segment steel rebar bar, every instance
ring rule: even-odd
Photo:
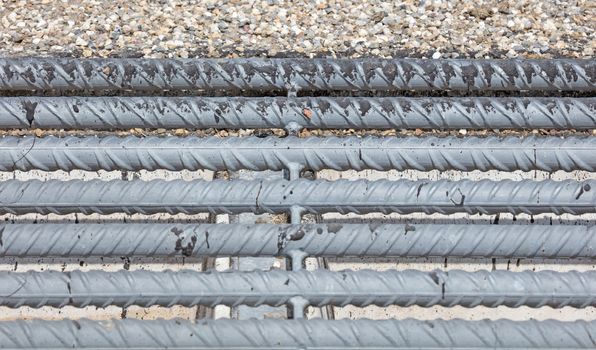
[[[593,91],[596,87],[596,60],[551,59],[547,60],[428,60],[406,59],[231,59],[115,59],[21,58],[0,58],[0,90],[140,90],[151,91],[174,90],[295,90],[471,90],[574,90]]]
[[[463,180],[415,181],[403,180],[353,181],[297,180],[293,181],[239,180],[190,181],[178,180],[127,181],[119,180],[106,181],[96,180],[47,181],[31,180],[27,181],[7,180],[0,183],[0,213],[24,214],[29,213],[49,214],[90,213],[107,214],[119,212],[149,214],[160,213],[239,213],[243,212],[266,213],[285,213],[294,207],[313,214],[332,212],[345,213],[369,213],[373,212],[390,213],[471,213],[494,214],[503,212],[535,214],[551,212],[557,214],[567,213],[574,214],[593,213],[596,209],[596,180],[574,181],[534,181],[530,180],[476,181]]]
[[[538,321],[483,320],[479,321],[449,320],[417,320],[413,319],[397,320],[294,320],[254,319],[241,321],[224,319],[194,322],[179,319],[167,320],[137,320],[133,319],[98,321],[80,319],[76,320],[48,321],[40,320],[0,322],[0,344],[11,349],[70,349],[74,348],[93,349],[240,349],[261,349],[265,348],[302,349],[437,349],[441,348],[460,349],[592,349],[596,346],[596,321],[563,322],[554,320]]]
[[[0,224],[0,257],[70,257],[175,256],[197,257],[214,256],[275,256],[288,255],[294,251],[301,251],[310,256],[335,257],[352,256],[445,257],[558,258],[596,258],[596,225],[495,225],[375,224],[307,224],[303,225],[237,224],[135,224],[79,224]]]
[[[568,171],[577,170],[596,171],[596,138],[592,137],[524,137],[486,138],[428,137],[424,138],[412,137],[401,138],[357,137],[262,138],[256,137],[237,138],[157,137],[71,137],[59,138],[51,136],[42,138],[0,137],[0,171],[28,170],[37,169],[48,171],[81,169],[89,171],[106,170],[127,170],[132,171],[165,169],[174,171],[207,169],[214,170],[282,170],[295,166],[316,171],[324,169],[347,170],[354,169],[399,170],[414,169],[423,171],[434,170],[497,170],[508,171],[521,170]]]
[[[190,307],[198,305],[214,306],[219,305],[237,306],[241,305],[256,306],[265,305],[278,306],[290,303],[292,298],[299,297],[308,305],[319,307],[326,305],[341,306],[352,305],[361,307],[370,305],[385,306],[389,305],[430,307],[436,305],[474,307],[478,305],[492,307],[502,306],[517,307],[524,306],[535,307],[550,306],[556,308],[567,306],[578,308],[596,305],[596,272],[564,272],[544,271],[536,272],[484,271],[468,272],[459,270],[426,272],[415,270],[396,271],[392,270],[382,272],[370,270],[350,271],[307,270],[292,271],[278,270],[242,272],[235,271],[221,272],[198,272],[190,270],[172,271],[128,271],[106,272],[98,270],[85,272],[77,270],[65,273],[54,271],[16,273],[12,272],[0,272],[0,305],[14,308],[24,306],[38,307],[47,306],[59,307],[70,306],[83,307],[90,306],[105,307],[111,305],[126,307],[133,305],[145,307],[180,305]]]
[[[42,128],[103,130],[141,128],[174,128],[197,129],[219,128],[232,129],[252,128],[367,129],[402,129],[406,128],[435,129],[516,129],[520,128],[573,129],[592,129],[596,124],[596,98],[538,98],[494,97],[446,98],[437,97],[417,98],[395,97],[314,97],[294,98],[272,97],[163,97],[159,96],[143,97],[27,97],[0,97],[0,128]]]

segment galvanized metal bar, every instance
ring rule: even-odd
[[[99,321],[77,320],[47,321],[40,320],[0,322],[0,343],[11,349],[69,349],[73,348],[92,349],[261,349],[318,349],[322,350],[341,349],[496,349],[593,349],[596,344],[596,321],[563,322],[554,320],[538,321],[483,320],[479,321],[449,320],[417,320],[413,319],[397,320],[296,320],[254,319],[243,321],[224,319],[194,322],[176,319],[170,320],[140,320],[132,319]]]
[[[418,257],[551,258],[596,258],[596,226],[566,225],[491,225],[375,224],[314,224],[292,225],[250,224],[172,224],[153,223],[148,224],[54,224],[0,224],[0,257],[68,257],[175,256],[195,257],[216,256],[288,256],[293,252],[302,252],[309,256],[334,257],[353,256]]]
[[[577,170],[596,171],[596,138],[592,137],[526,137],[486,138],[428,137],[424,138],[412,137],[401,138],[357,137],[262,138],[254,137],[239,138],[155,137],[71,137],[59,138],[52,136],[41,138],[0,137],[0,171],[28,170],[39,169],[48,171],[81,169],[90,171],[105,170],[196,170],[200,169],[221,170],[275,170],[292,169],[295,178],[301,168],[316,170],[328,169],[343,170],[356,169],[397,170],[416,169],[421,171],[454,169],[463,171],[496,169],[506,171],[522,170],[567,171]]]
[[[415,98],[397,97],[311,97],[295,98],[273,97],[164,97],[158,96],[144,97],[46,97],[25,96],[0,98],[0,128],[42,128],[108,130],[138,128],[174,128],[197,129],[217,128],[234,129],[252,128],[365,129],[402,129],[406,128],[435,129],[463,129],[505,128],[592,129],[596,124],[596,98],[572,98],[476,97],[454,98],[430,97]]]
[[[80,59],[58,58],[0,58],[0,90],[140,90],[151,91],[174,90],[279,90],[283,91],[310,90],[516,90],[545,90],[550,91],[565,90],[594,91],[596,87],[596,60],[551,59],[547,60],[430,60],[408,59],[241,59]]]
[[[14,308],[24,306],[38,307],[47,306],[59,307],[70,306],[83,307],[90,306],[105,307],[111,305],[125,307],[136,305],[144,307],[181,305],[189,307],[200,305],[212,307],[219,305],[278,306],[291,303],[297,297],[307,305],[319,307],[326,305],[341,306],[352,305],[362,307],[370,305],[385,306],[389,305],[430,307],[436,305],[474,307],[479,305],[491,307],[503,306],[514,307],[526,306],[533,307],[550,306],[556,308],[567,306],[578,308],[596,306],[596,272],[563,272],[546,271],[534,272],[486,271],[468,272],[460,270],[424,272],[416,270],[395,271],[391,270],[382,272],[369,270],[332,272],[327,270],[305,271],[291,271],[279,270],[243,272],[198,272],[190,270],[174,271],[130,271],[106,272],[97,270],[85,272],[76,270],[66,273],[53,271],[16,273],[12,272],[0,272],[0,305]]]
[[[47,181],[32,180],[28,181],[9,180],[0,182],[0,213],[24,214],[29,213],[49,214],[90,213],[108,214],[117,212],[150,214],[157,213],[238,213],[242,212],[269,213],[285,213],[295,206],[303,208],[305,212],[317,214],[330,212],[349,213],[369,213],[373,212],[390,213],[457,213],[461,212],[491,214],[504,212],[534,214],[551,212],[557,214],[567,213],[574,214],[593,213],[596,209],[596,180],[574,181],[534,181],[530,180],[476,181],[414,181],[404,180],[354,181],[340,180],[336,181],[312,180],[245,181],[241,180],[188,181],[180,180],[124,181],[120,180],[106,181],[97,180]]]

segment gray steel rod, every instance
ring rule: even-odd
[[[42,138],[0,137],[0,171],[28,170],[37,169],[48,171],[81,169],[89,171],[106,170],[127,170],[131,171],[164,169],[176,171],[205,169],[216,170],[280,170],[295,167],[316,170],[328,169],[343,170],[356,169],[397,170],[416,169],[421,171],[454,169],[463,171],[495,169],[505,171],[523,170],[566,171],[579,170],[596,171],[596,137],[526,137],[486,138],[428,137],[424,138],[412,137],[399,138],[359,137],[260,138],[256,137],[237,138],[157,137],[72,137],[58,138],[51,136]]]
[[[385,306],[389,305],[430,307],[435,305],[472,307],[479,306],[538,307],[547,306],[558,308],[568,306],[578,308],[596,306],[596,272],[563,272],[546,271],[534,272],[486,271],[468,272],[459,270],[424,272],[416,270],[395,271],[391,270],[382,272],[370,270],[332,272],[327,270],[308,271],[304,270],[294,271],[277,270],[242,272],[235,271],[221,272],[198,272],[190,270],[174,271],[131,271],[105,272],[100,270],[84,272],[77,270],[65,273],[54,271],[15,273],[17,272],[0,272],[0,305],[15,308],[23,306],[39,307],[46,306],[60,307],[69,306],[83,307],[90,306],[105,307],[111,305],[126,307],[133,305],[145,307],[180,305],[190,307],[198,305],[258,306],[263,305],[279,306],[291,303],[293,298],[300,297],[306,305],[320,307],[325,305],[342,306],[351,305],[362,307],[370,305]]]
[[[596,124],[596,98],[548,98],[488,97],[454,98],[431,97],[417,98],[395,97],[314,97],[294,98],[272,97],[159,97],[43,97],[0,97],[0,128],[44,128],[105,130],[139,128],[171,128],[202,129],[213,128],[240,129],[244,128],[331,129],[353,128],[358,129],[402,129],[406,128],[441,129],[527,128],[568,129],[593,129]]]
[[[594,91],[596,87],[596,60],[551,59],[547,60],[430,60],[408,59],[231,59],[81,59],[56,58],[0,58],[0,90],[140,90],[151,91],[174,90],[321,90],[533,90],[562,90]]]
[[[365,224],[246,225],[240,224],[87,224],[0,224],[0,257],[53,257],[92,256],[111,257],[134,256],[180,256],[193,257],[218,256],[288,256],[295,251],[301,251],[310,256],[335,257],[342,256],[431,257],[572,258],[596,258],[596,226],[564,225],[499,225]]]
[[[133,319],[98,321],[82,319],[57,321],[25,320],[0,322],[0,343],[10,349],[65,349],[215,349],[318,349],[322,350],[343,349],[412,349],[434,350],[441,349],[593,349],[596,345],[596,321],[563,322],[554,320],[538,321],[483,320],[479,321],[449,320],[341,320],[303,319],[297,320],[253,319],[240,321],[223,319],[193,322],[178,319],[168,320],[139,320]]]
[[[471,213],[494,214],[502,212],[536,214],[540,213],[571,214],[593,213],[596,209],[596,180],[574,181],[534,181],[530,180],[476,181],[465,180],[457,181],[440,180],[436,181],[383,180],[373,181],[360,180],[354,181],[342,180],[334,181],[301,179],[292,181],[240,180],[189,181],[179,180],[126,181],[120,180],[105,181],[97,180],[46,181],[32,180],[27,181],[11,180],[0,182],[0,213],[23,214],[30,213],[49,214],[90,213],[107,214],[120,212],[149,214],[160,213],[239,213],[243,212],[266,213],[285,213],[294,208],[313,214],[333,212],[362,214],[374,212],[389,213]]]

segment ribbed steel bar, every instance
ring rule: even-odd
[[[546,258],[596,258],[596,226],[564,225],[482,225],[384,224],[327,224],[281,225],[259,224],[254,225],[232,224],[78,224],[0,224],[0,257],[70,257],[175,256],[199,257],[212,256],[274,256],[289,255],[295,251],[301,251],[311,256],[336,257],[340,256],[457,257]]]
[[[85,59],[52,58],[0,58],[0,90],[146,90],[151,91],[174,90],[212,90],[216,89],[237,90],[456,90],[574,90],[593,91],[596,87],[596,60],[551,59],[547,60],[428,60],[406,59],[245,59]]]
[[[371,305],[384,306],[393,305],[406,306],[415,305],[428,307],[436,305],[474,307],[479,305],[491,307],[501,306],[516,307],[524,306],[535,307],[549,306],[557,308],[568,306],[579,308],[596,305],[596,272],[563,272],[546,271],[534,272],[486,271],[468,272],[459,270],[424,272],[416,270],[395,271],[349,270],[334,272],[326,270],[306,271],[290,271],[280,270],[241,272],[198,272],[190,270],[174,271],[123,271],[114,272],[94,271],[82,272],[77,270],[65,273],[53,271],[17,273],[13,272],[0,272],[0,305],[14,308],[24,306],[39,307],[46,306],[63,307],[68,305],[79,307],[93,306],[104,307],[111,305],[125,307],[136,305],[144,307],[181,305],[189,307],[199,305],[257,306],[264,305],[278,306],[291,303],[292,298],[299,297],[308,305],[317,306],[331,305],[338,306],[352,305],[361,307]]]
[[[540,98],[496,97],[448,98],[434,97],[416,98],[394,97],[314,97],[294,98],[272,97],[131,97],[26,97],[0,97],[0,128],[31,128],[90,129],[102,130],[140,128],[176,128],[197,129],[218,128],[235,129],[248,128],[371,129],[435,128],[440,129],[509,128],[592,129],[596,124],[596,98]]]
[[[263,138],[253,137],[242,138],[152,137],[72,137],[58,138],[51,136],[42,138],[0,137],[0,171],[28,170],[39,169],[48,171],[81,169],[90,171],[103,170],[194,170],[202,169],[219,170],[280,170],[298,166],[313,170],[331,169],[340,170],[358,169],[395,170],[415,169],[424,171],[454,169],[463,171],[496,169],[506,171],[522,170],[567,171],[577,170],[596,171],[596,137],[527,137],[485,138],[429,137],[425,138],[411,137],[402,138],[356,137]]]
[[[0,183],[0,213],[24,214],[29,213],[49,214],[92,213],[106,214],[119,212],[152,214],[157,213],[239,213],[243,212],[266,213],[282,213],[294,208],[314,214],[331,212],[348,213],[414,213],[472,213],[495,214],[500,212],[538,214],[551,212],[557,214],[567,213],[574,214],[593,213],[596,209],[596,181],[533,181],[529,180],[477,181],[462,180],[458,181],[413,181],[405,180],[353,181],[297,180],[293,181],[237,180],[192,181],[176,180],[129,181],[73,180],[69,181],[7,180]]]
[[[596,345],[596,321],[563,322],[554,320],[538,321],[483,320],[479,321],[449,320],[417,320],[413,319],[397,320],[278,320],[272,319],[258,320],[254,319],[241,321],[224,319],[194,322],[176,319],[170,320],[138,320],[132,319],[100,321],[81,320],[45,321],[41,320],[0,322],[0,343],[10,349],[118,349],[276,349],[318,349],[322,350],[343,349],[418,349],[433,350],[441,348],[461,349],[593,349]]]

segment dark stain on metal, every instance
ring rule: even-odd
[[[342,229],[343,225],[339,224],[328,224],[327,227],[329,233],[336,233],[340,231]]]
[[[331,108],[331,104],[326,100],[324,99],[322,99],[318,101],[318,107],[321,113],[324,114]]]
[[[199,76],[200,78],[199,72],[195,64],[185,64],[181,66],[184,72],[190,79],[193,84],[196,84]]]
[[[470,64],[461,67],[463,81],[467,84],[469,88],[475,86],[475,80],[479,73],[477,69],[474,65]]]
[[[439,277],[435,271],[429,272],[429,274],[430,277],[436,285],[439,285],[440,283]]]
[[[360,101],[359,105],[361,116],[365,116],[369,110],[370,110],[371,106],[370,102],[363,100],[364,101]]]
[[[376,70],[379,66],[379,62],[375,61],[363,61],[362,64],[363,69],[364,73],[364,78],[366,83],[369,84],[372,80],[377,74]]]
[[[197,240],[196,236],[192,236],[190,240],[192,241],[188,242],[186,246],[182,246],[182,241],[185,237],[179,237],[176,242],[176,245],[175,250],[177,251],[181,251],[182,255],[187,257],[191,256],[195,247]]]
[[[418,65],[422,68],[423,72],[423,73],[426,78],[428,86],[434,86],[437,75],[437,67],[434,62],[427,61],[423,61]]]
[[[347,110],[351,105],[350,99],[346,98],[342,98],[335,101],[335,103],[341,108],[345,110]],[[359,104],[360,102],[361,101],[357,100],[356,99],[355,104]],[[360,109],[359,106],[358,108]]]
[[[380,105],[382,110],[386,113],[394,113],[395,111],[395,107],[392,102],[388,99],[381,99],[379,102]]]
[[[442,69],[445,75],[445,80],[449,86],[451,78],[455,77],[456,75],[455,69],[454,69],[452,65],[446,62],[442,63]]]
[[[421,191],[422,188],[425,184],[426,186],[426,183],[422,183],[418,186],[417,190],[417,194],[416,197],[419,198]]]
[[[378,228],[378,227],[382,226],[382,224],[378,222],[373,222],[368,224],[369,228],[369,229],[373,234]]]
[[[412,104],[409,102],[411,101],[403,100],[399,102],[400,104],[400,106],[404,113],[408,113],[412,112]],[[393,109],[393,106],[392,107]]]
[[[416,76],[416,72],[415,69],[411,64],[407,62],[403,62],[402,66],[403,72],[403,79],[407,85],[410,81],[415,74]]]
[[[492,78],[495,72],[492,65],[490,64],[483,64],[482,67],[483,72],[485,81],[487,82],[487,86],[489,87],[493,84],[491,84]]]
[[[92,78],[94,71],[95,66],[94,62],[88,61],[82,61],[81,63],[81,67],[82,67],[86,78]],[[70,72],[71,72],[71,76],[76,75],[77,70],[76,66],[76,62],[73,61],[69,61],[73,64],[72,65]]]
[[[175,227],[169,230],[176,235],[177,239],[175,245],[175,252],[181,252],[183,256],[187,257],[192,256],[197,240],[197,237],[193,235],[190,238],[190,242],[187,242],[186,246],[183,245],[183,241],[186,237],[180,236],[183,231]],[[208,240],[208,232],[205,239]],[[209,249],[208,241],[207,246]]]
[[[352,62],[343,61],[340,66],[341,72],[344,75],[350,80],[355,80],[358,73],[356,68],[356,64]]]
[[[589,192],[591,190],[591,186],[588,184],[584,184],[586,185],[581,186],[578,194],[575,198],[577,201],[585,192]]]
[[[48,62],[43,62],[42,64],[43,70],[44,70],[46,74],[45,78],[47,82],[47,83],[51,83],[55,78],[55,72],[53,66],[53,65]]]
[[[122,81],[123,85],[128,87],[132,87],[132,82],[133,78],[136,74],[136,71],[134,66],[130,64],[124,64],[122,75]],[[166,74],[167,74],[169,79],[171,80],[171,76],[169,73],[168,75],[169,71],[168,69],[167,71],[165,67],[170,66],[167,64],[163,66]]]
[[[36,81],[35,74],[30,66],[25,72],[19,74],[27,80],[32,83],[36,83],[34,82]]]
[[[290,240],[293,241],[297,241],[303,239],[305,235],[305,231],[301,229],[300,229],[294,233],[290,235]]]
[[[27,101],[22,101],[22,106],[25,112],[27,121],[28,121],[30,127],[32,126],[35,116],[35,110],[39,103],[35,102]]]
[[[205,231],[205,242],[208,250],[209,248],[210,250],[209,237],[209,232],[207,231]],[[196,236],[194,236],[190,239],[193,240],[191,239],[195,237]]]
[[[499,65],[499,68],[503,71],[504,71],[506,76],[509,81],[510,85],[515,83],[515,78],[519,78],[519,74],[516,68],[517,65],[515,63],[511,63],[503,62],[505,63]]]
[[[129,270],[130,268],[130,258],[128,257],[122,257],[120,258],[124,261],[123,268],[125,270]]]
[[[391,84],[394,81],[397,74],[397,68],[395,64],[391,63],[387,63],[387,64],[382,65],[382,72],[387,81]]]
[[[460,189],[458,188],[457,190],[459,193],[461,197],[459,203],[453,200],[453,198],[449,198],[452,203],[456,206],[458,207],[462,207],[464,205],[466,196],[462,193]],[[448,192],[447,190],[447,194],[448,196]]]
[[[0,247],[3,247],[3,235],[5,228],[5,226],[0,226]]]
[[[76,72],[77,66],[76,62],[72,60],[67,60],[69,61],[61,62],[61,67],[64,71],[65,73],[69,75],[72,80],[74,80],[78,77],[76,77]],[[55,70],[55,67],[50,70]]]
[[[7,64],[3,66],[3,70],[5,75],[7,79],[8,80],[12,80],[14,73],[11,69],[11,65],[9,64]]]
[[[416,231],[416,227],[413,225],[409,225],[411,224],[406,223],[404,229],[404,235],[407,235],[408,232],[412,232]]]

